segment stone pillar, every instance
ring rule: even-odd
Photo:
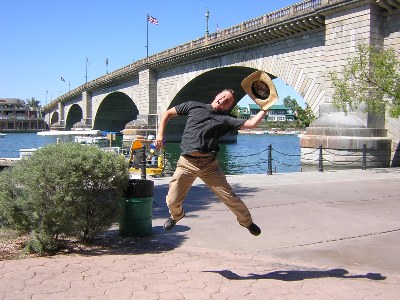
[[[157,123],[157,71],[150,69],[146,69],[139,72],[139,81],[140,89],[138,97],[139,101],[138,106],[139,114],[142,118],[146,119],[150,128],[155,128]]]
[[[64,128],[65,126],[65,104],[61,102],[58,103],[59,110],[59,114],[60,120],[59,118],[60,127]]]
[[[337,12],[325,17],[326,27],[326,49],[325,96],[324,103],[320,105],[319,118],[312,123],[300,140],[303,166],[309,164],[314,161],[318,165],[318,154],[316,150],[321,144],[324,151],[324,164],[332,167],[345,168],[361,168],[361,163],[363,144],[367,149],[367,167],[390,167],[390,155],[391,141],[387,136],[385,125],[384,116],[374,116],[364,112],[364,108],[360,107],[357,111],[352,111],[347,114],[336,109],[332,103],[333,88],[329,75],[329,71],[339,71],[344,66],[349,55],[355,51],[358,42],[368,43],[372,45],[383,45],[383,19],[379,14],[376,6],[369,4],[358,7],[351,7],[346,11]]]
[[[93,126],[93,114],[92,105],[93,107],[92,100],[92,93],[89,91],[83,91],[82,94],[82,105],[83,117],[82,115],[83,120],[82,120],[85,127],[86,128],[92,128]]]
[[[361,169],[362,165],[363,149],[366,145],[367,167],[389,167],[390,163],[391,153],[390,149],[391,145],[391,139],[387,138],[387,133],[385,128],[381,127],[368,127],[366,122],[356,116],[362,113],[353,112],[346,114],[338,111],[329,103],[320,105],[320,117],[309,126],[306,130],[306,134],[302,136],[300,140],[302,163],[305,165],[318,165],[319,152],[315,150],[322,145],[323,153],[324,165],[330,168],[356,168]],[[368,114],[364,114],[367,121],[368,119]]]
[[[136,120],[133,120],[126,124],[124,131],[123,141],[124,145],[130,146],[132,141],[136,139],[139,136],[147,137],[156,134],[157,120],[157,74],[155,70],[149,69],[144,69],[139,72],[139,89],[137,93],[138,104],[137,105],[139,112]],[[145,124],[142,122],[145,121]]]
[[[58,122],[54,124],[51,124],[51,121],[49,121],[49,125],[51,130],[64,130],[65,128],[65,107],[64,103],[60,102],[58,102]]]

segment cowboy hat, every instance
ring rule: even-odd
[[[256,71],[249,75],[242,81],[241,85],[244,90],[257,105],[259,105],[262,110],[266,110],[275,103],[278,99],[278,95],[274,84],[268,74],[262,71]]]

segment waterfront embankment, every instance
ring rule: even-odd
[[[19,158],[0,158],[0,171],[5,168],[7,167],[11,167],[15,165],[19,160]]]
[[[256,128],[257,129],[251,129],[239,130],[238,133],[241,134],[261,134],[280,135],[300,135],[305,133],[305,130],[295,130],[297,129],[289,130],[285,130],[269,129],[264,130]]]

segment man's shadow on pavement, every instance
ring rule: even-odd
[[[360,278],[364,278],[372,280],[385,280],[385,277],[378,273],[368,273],[365,275],[345,275],[349,272],[344,269],[334,269],[330,270],[299,270],[279,271],[275,271],[264,274],[250,274],[247,276],[241,276],[229,270],[215,271],[202,271],[204,272],[217,273],[227,279],[234,280],[250,280],[267,279],[287,281],[299,281],[307,279],[311,279],[326,278],[330,277],[333,278],[351,279]]]

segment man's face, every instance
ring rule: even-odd
[[[230,91],[225,90],[225,91],[220,92],[215,98],[211,104],[211,105],[215,110],[224,111],[229,110],[234,102],[234,98]]]

